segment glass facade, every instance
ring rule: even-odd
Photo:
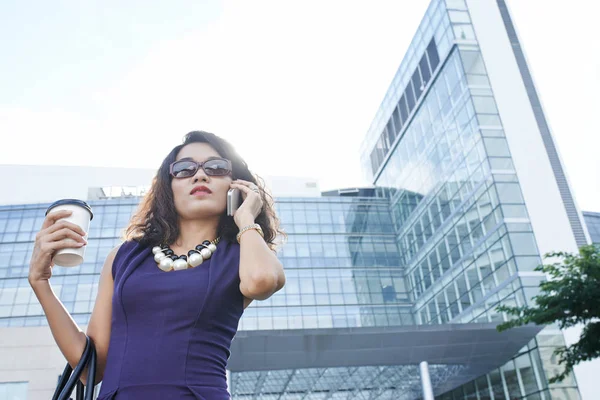
[[[583,212],[583,216],[590,236],[592,243],[600,244],[600,213],[592,212]]]
[[[531,302],[542,276],[532,270],[542,262],[527,211],[479,46],[470,19],[469,11],[463,0],[432,1],[432,2],[363,142],[361,159],[364,171],[378,189],[379,196],[389,199],[401,259],[400,267],[406,276],[416,324],[503,322],[507,317],[494,311],[499,304],[523,305]],[[579,399],[576,383],[572,377],[557,385],[548,385],[547,380],[556,368],[552,350],[564,343],[561,332],[548,328],[511,361],[477,380],[439,397],[443,399],[538,398]],[[416,104],[405,113],[405,90],[414,90]],[[421,74],[421,87],[415,91],[414,74]],[[437,48],[435,62],[431,62],[432,46]],[[423,59],[429,59],[430,70],[424,67]]]
[[[404,278],[399,268],[399,259],[387,201],[382,199],[332,197],[316,198],[277,198],[278,214],[288,235],[288,240],[279,255],[286,270],[286,284],[280,294],[247,309],[241,322],[240,329],[295,329],[403,325],[410,325],[414,323],[411,312],[411,306]]]
[[[414,325],[412,305],[404,276],[400,268],[400,260],[388,200],[365,197],[337,197],[311,198],[276,198],[276,209],[289,239],[278,255],[286,269],[287,284],[280,293],[265,301],[253,303],[245,312],[239,326],[240,330],[333,328]],[[41,307],[26,280],[35,236],[42,224],[48,204],[0,206],[0,327],[39,326],[47,323]],[[87,325],[96,297],[100,270],[109,251],[119,243],[122,232],[141,198],[129,197],[88,201],[95,213],[90,227],[84,265],[73,268],[54,267],[51,283],[56,294],[78,324]],[[316,375],[321,378],[307,381],[303,385],[322,394],[337,393],[341,382],[335,381],[335,377],[353,376],[355,380],[368,375],[373,383],[361,390],[370,391],[383,379],[397,379],[415,371],[405,366],[396,367],[307,369],[294,372],[295,377]],[[232,373],[232,392],[235,398],[246,398],[247,382],[255,372]],[[432,366],[434,378],[439,380],[458,367]],[[396,398],[388,395],[399,391],[382,385],[381,398]],[[418,375],[414,375],[411,388],[418,386]],[[274,377],[288,372],[272,371]],[[381,377],[377,378],[374,371],[380,371]]]
[[[520,304],[535,295],[540,278],[511,276],[501,279],[498,274],[504,267],[491,263],[487,274],[468,265],[457,277],[442,271],[443,256],[436,265],[427,257],[431,286],[419,268],[422,289],[416,289],[414,274],[405,274],[407,259],[397,250],[398,237],[393,227],[397,220],[389,210],[397,210],[397,203],[391,207],[388,199],[359,197],[324,197],[320,198],[277,198],[277,209],[290,239],[279,254],[286,269],[287,285],[279,294],[264,302],[256,302],[246,310],[239,329],[285,329],[405,325],[448,322],[468,322],[479,319],[499,320],[492,308],[499,300]],[[232,373],[232,390],[236,398],[295,398],[292,393],[310,393],[310,398],[324,398],[330,395],[342,399],[361,399],[368,393],[375,399],[410,399],[418,388],[419,378],[416,366],[332,368]],[[42,311],[27,282],[28,264],[35,234],[41,225],[48,204],[0,206],[0,223],[2,238],[0,247],[0,327],[46,325]],[[92,200],[95,217],[91,225],[85,263],[77,268],[54,268],[52,282],[53,288],[74,319],[81,325],[87,324],[95,299],[100,269],[108,252],[119,243],[121,232],[137,205],[140,198]],[[474,389],[484,399],[486,391],[530,394],[529,398],[538,398],[547,389],[546,378],[557,367],[552,352],[563,341],[560,334],[541,335],[512,360],[497,370],[442,397],[458,399],[462,389],[466,399]],[[261,394],[280,386],[286,376],[285,394],[272,392],[270,397],[253,397],[247,391],[256,376],[261,377]],[[460,373],[457,367],[432,365],[432,379],[440,381],[450,373]],[[553,391],[568,399],[575,390],[572,378]],[[488,257],[501,251],[508,262],[515,257],[507,257],[503,244],[486,251]],[[363,382],[353,391],[347,391],[348,382]],[[480,285],[490,275],[498,285]],[[493,243],[500,243],[510,237],[510,230]],[[441,275],[437,278],[432,268],[438,267]],[[450,276],[450,283],[444,286],[439,284]],[[473,285],[475,275],[483,280]],[[459,295],[464,289],[469,301]],[[396,381],[406,382],[404,386],[398,386]]]
[[[287,283],[279,295],[262,302],[256,302],[247,309],[241,322],[240,329],[285,329],[409,325],[414,323],[404,278],[398,267],[400,263],[387,202],[383,199],[330,197],[277,199],[277,209],[288,235],[288,241],[279,255],[286,268]],[[43,312],[27,281],[28,269],[34,238],[42,223],[47,204],[17,205],[0,207],[0,290],[0,327],[46,325]],[[78,324],[87,324],[96,296],[100,270],[109,251],[119,243],[122,231],[137,206],[139,198],[89,201],[95,213],[90,229],[84,264],[75,268],[54,267],[51,283],[55,292]]]
[[[29,262],[33,248],[33,241],[43,222],[46,209],[50,204],[32,204],[28,205],[18,205],[0,206],[0,234],[2,238],[0,242],[0,327],[27,326],[46,325],[46,320],[43,311],[28,283]],[[81,266],[74,268],[57,267],[53,269],[53,276],[51,280],[53,290],[78,324],[87,324],[96,297],[100,272],[105,259],[111,249],[121,242],[119,238],[140,198],[129,199],[92,201],[89,202],[94,210],[94,218],[91,223],[88,236],[89,240],[85,255],[85,261]]]

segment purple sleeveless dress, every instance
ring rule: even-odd
[[[136,242],[125,242],[118,251],[113,264],[114,293],[112,303],[112,328],[105,372],[98,400],[173,399],[230,400],[226,379],[226,367],[230,352],[230,346],[243,311],[243,296],[239,288],[239,244],[221,240],[211,258],[197,267],[180,271],[163,272],[157,266],[150,248],[141,246]]]

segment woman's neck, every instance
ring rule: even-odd
[[[212,240],[216,239],[218,225],[219,223],[219,219],[218,217],[214,219],[192,220],[179,220],[179,236],[172,246],[187,251],[194,248],[199,244],[206,240],[212,241]]]

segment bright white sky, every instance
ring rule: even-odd
[[[258,174],[318,177],[322,190],[365,184],[359,167],[359,145],[427,7],[428,0],[324,1],[181,1],[65,2],[0,2],[0,58],[0,163],[78,165],[157,168],[165,154],[191,129],[209,130],[230,140]],[[599,27],[594,2],[586,0],[560,1],[538,0],[508,1],[580,208],[600,212],[600,131],[598,127],[600,76]]]

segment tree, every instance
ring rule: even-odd
[[[533,298],[535,306],[526,306],[516,307],[503,305],[498,307],[497,311],[506,313],[515,318],[497,326],[498,331],[503,331],[514,327],[533,323],[539,325],[557,323],[561,329],[583,324],[584,328],[578,342],[568,347],[561,347],[554,352],[559,358],[559,364],[565,367],[564,371],[560,374],[551,378],[550,383],[560,382],[565,379],[578,363],[600,357],[600,246],[589,245],[580,247],[578,254],[562,252],[548,253],[543,257],[560,261],[550,264],[540,265],[535,269],[549,275],[549,280],[540,283],[540,293]]]

